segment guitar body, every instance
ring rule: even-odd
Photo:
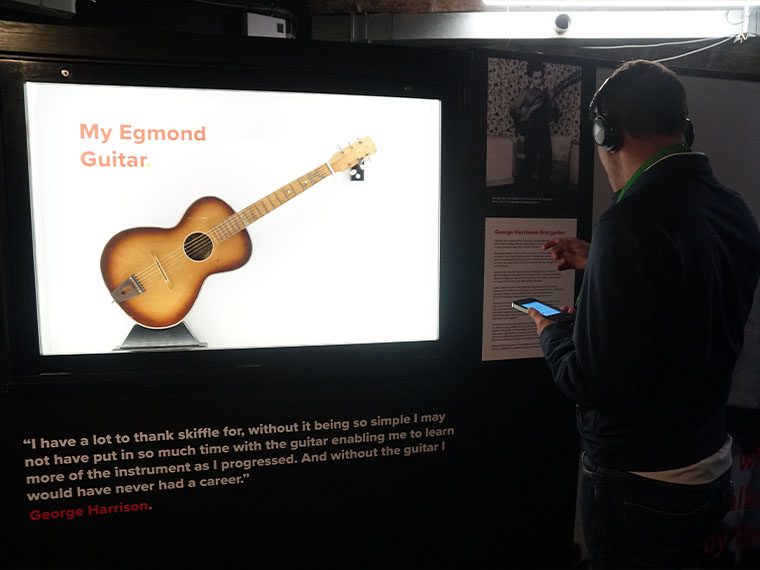
[[[572,85],[580,81],[582,75],[582,71],[576,71],[561,81],[549,92],[538,92],[534,97],[519,108],[510,112],[517,134],[525,135],[534,128],[536,120],[541,121],[557,120],[552,101],[556,99],[563,91]]]
[[[168,328],[181,322],[192,307],[206,278],[213,274],[237,269],[249,261],[252,251],[252,243],[247,231],[241,231],[218,244],[209,238],[209,231],[212,226],[230,217],[236,212],[223,201],[214,197],[204,197],[193,203],[174,228],[141,227],[124,230],[109,240],[101,255],[101,272],[106,285],[123,310],[140,325],[157,329]]]
[[[335,172],[344,172],[377,150],[370,137],[365,137],[339,150],[328,161],[237,212],[217,197],[203,197],[191,204],[178,224],[173,228],[139,227],[125,230],[112,237],[105,246],[101,256],[101,274],[113,300],[130,318],[146,328],[163,329],[179,324],[191,309],[206,278],[210,275],[239,268],[251,258],[252,246],[246,227]]]
[[[539,110],[543,111],[545,107],[552,105],[547,96],[539,95],[529,105],[523,106],[518,112],[511,114],[515,124],[517,133],[523,135],[532,130],[534,121],[543,120],[547,120],[539,117]]]

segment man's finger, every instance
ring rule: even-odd
[[[553,239],[542,244],[542,249],[544,250],[552,248],[556,246],[557,244],[557,240]]]

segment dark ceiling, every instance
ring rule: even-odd
[[[0,20],[21,21],[81,26],[147,30],[159,32],[186,32],[229,35],[243,33],[243,15],[248,11],[284,19],[292,36],[303,39],[320,37],[314,24],[380,14],[403,15],[487,11],[480,0],[278,0],[267,2],[234,0],[70,0],[74,10],[62,11],[33,9],[35,4],[47,4],[25,0],[0,0]],[[546,54],[575,56],[614,63],[633,58],[659,59],[680,56],[694,48],[679,45],[648,47],[653,41],[625,41],[632,48],[609,50],[589,49],[594,47],[615,45],[614,40],[572,40],[566,39],[540,40],[443,40],[407,41],[403,43],[458,49],[476,47],[519,52],[538,52]],[[746,76],[760,77],[760,38],[751,36],[743,42],[727,41],[715,47],[673,60],[674,67]],[[755,13],[753,22],[756,30],[758,17]]]

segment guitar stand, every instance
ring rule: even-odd
[[[184,323],[181,322],[174,326],[166,329],[151,329],[135,324],[122,345],[117,346],[114,350],[183,350],[197,348],[205,348],[207,343],[198,341]]]

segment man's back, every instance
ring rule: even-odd
[[[760,271],[760,233],[752,215],[739,196],[721,186],[713,177],[706,157],[695,153],[674,154],[641,176],[623,199],[604,214],[596,227],[583,287],[574,338],[580,366],[587,378],[588,390],[580,404],[587,410],[581,425],[588,452],[595,463],[631,470],[661,470],[691,464],[716,451],[725,441],[725,420],[723,410],[736,357],[741,349],[744,327]]]
[[[727,394],[760,271],[760,229],[739,196],[722,187],[713,176],[706,156],[690,151],[693,136],[685,89],[675,74],[660,63],[634,59],[620,65],[595,93],[588,108],[593,138],[616,200],[596,225],[585,264],[573,261],[584,249],[577,238],[548,242],[559,269],[586,267],[573,331],[554,325],[537,313],[531,313],[555,382],[578,406],[578,426],[583,442],[581,497],[581,516],[592,568],[694,568],[705,539],[727,514],[733,489],[731,479],[731,438],[727,435],[725,412]]]

